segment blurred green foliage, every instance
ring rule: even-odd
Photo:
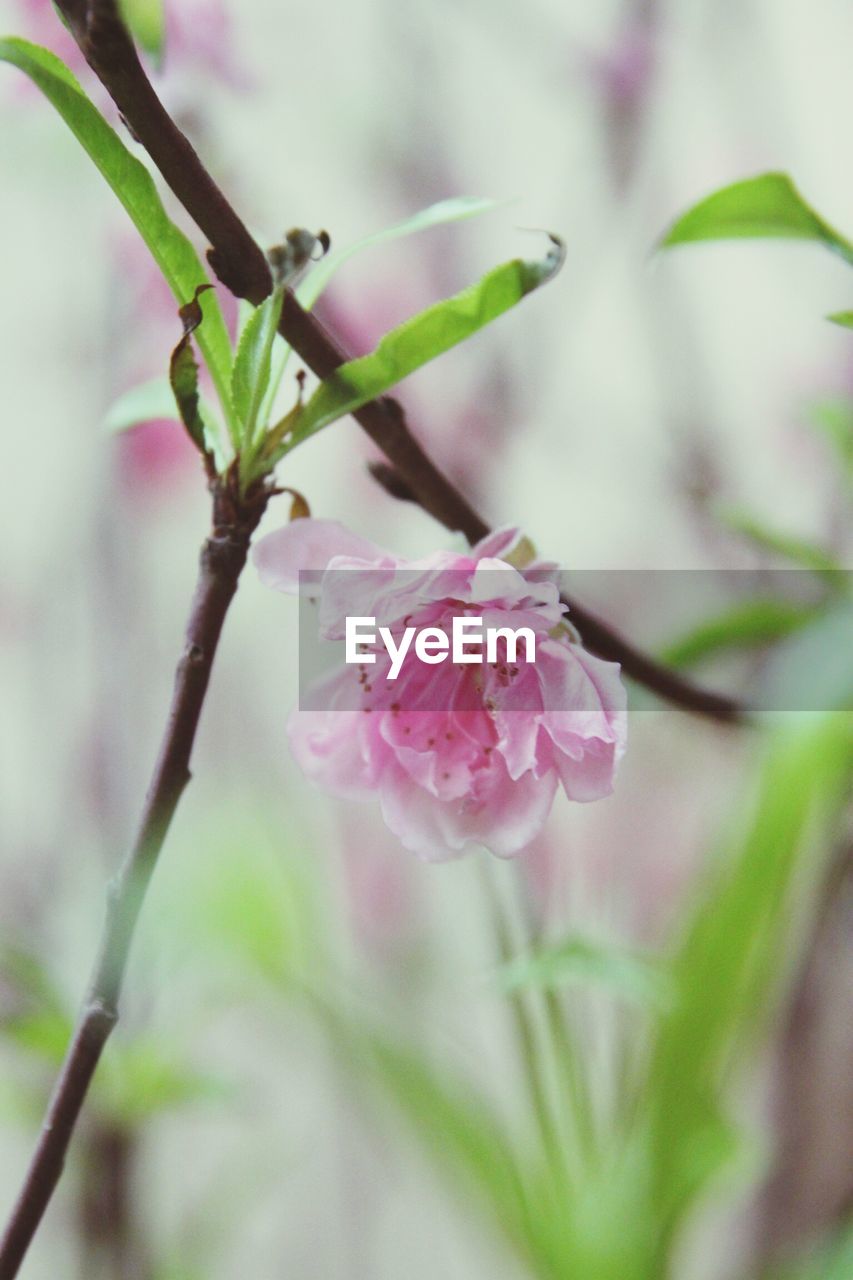
[[[671,247],[694,242],[749,238],[785,238],[810,240],[822,244],[853,265],[853,245],[842,235],[831,227],[804,199],[787,174],[774,172],[743,180],[719,190],[698,203],[678,218],[662,239],[661,247]]]
[[[679,1235],[709,1188],[723,1180],[744,1140],[731,1118],[727,1100],[734,1070],[762,1032],[784,976],[792,930],[810,903],[829,853],[835,818],[849,784],[853,747],[849,717],[835,713],[825,717],[801,717],[770,732],[749,823],[720,848],[673,945],[654,961],[668,999],[647,1001],[619,1078],[613,1124],[597,1134],[592,1150],[573,1160],[573,1171],[553,1167],[531,1133],[518,1137],[475,1085],[451,1080],[389,1034],[354,1026],[351,1012],[322,1008],[322,1016],[350,1068],[400,1109],[442,1172],[473,1191],[538,1277],[582,1275],[589,1280],[656,1280],[669,1273]],[[570,940],[510,967],[510,982],[536,988],[559,980],[562,961],[566,986],[576,986],[585,968],[587,981],[637,993],[638,961]],[[581,1105],[592,1112],[595,1065],[583,1059],[589,1041],[580,1033],[573,1046],[581,1067]]]
[[[730,1101],[740,1068],[760,1044],[794,958],[790,943],[807,926],[848,792],[853,760],[853,728],[848,715],[783,717],[765,730],[759,767],[729,832],[712,854],[669,943],[648,956],[573,935],[518,957],[500,973],[508,999],[522,999],[533,1012],[546,989],[559,993],[558,1009],[575,1063],[571,1097],[559,1070],[548,1080],[548,1106],[586,1109],[565,1159],[556,1160],[523,1107],[508,1113],[475,1078],[428,1052],[370,999],[344,982],[324,942],[330,935],[325,905],[302,857],[275,855],[248,811],[212,828],[202,857],[192,859],[180,898],[188,911],[161,924],[190,954],[213,959],[215,983],[224,960],[251,975],[258,997],[265,990],[322,1027],[332,1053],[368,1112],[388,1107],[404,1121],[448,1187],[478,1209],[488,1230],[500,1233],[533,1275],[550,1279],[581,1274],[588,1280],[656,1280],[670,1273],[681,1235],[710,1190],[727,1186],[744,1192],[742,1154],[752,1140],[733,1119]],[[170,1059],[168,1052],[143,1039],[113,1053],[95,1103],[122,1124],[137,1125],[156,1109],[229,1097],[214,1079]],[[635,1010],[611,1046],[613,1096],[603,1114],[595,1099],[600,1087],[589,1028],[576,1015],[575,1000],[586,992]],[[48,978],[30,961],[18,962],[24,991],[49,1012],[5,1027],[21,1051],[56,1058],[68,1025],[55,1013]],[[545,1021],[539,1022],[533,1052],[546,1063],[564,1050]],[[811,1262],[799,1276],[824,1276]],[[580,1143],[580,1126],[593,1135]]]

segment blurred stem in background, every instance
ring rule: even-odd
[[[583,1175],[584,1166],[594,1158],[594,1115],[583,1063],[566,1008],[559,992],[549,985],[538,990],[531,986],[511,985],[507,996],[533,1111],[536,1118],[544,1151],[550,1156],[558,1186],[566,1193],[573,1179]],[[488,907],[496,949],[503,970],[536,954],[545,943],[530,908],[528,879],[516,865],[510,892],[504,892],[493,861],[481,863],[484,894]]]
[[[843,1227],[853,1214],[853,1040],[850,999],[853,988],[853,830],[849,819],[842,827],[836,853],[828,867],[814,921],[780,1023],[771,1087],[777,1138],[776,1157],[758,1203],[756,1247],[759,1268],[780,1264],[804,1243]]]
[[[85,1280],[147,1280],[153,1272],[144,1232],[140,1228],[137,1211],[139,1200],[134,1188],[134,1172],[138,1145],[137,1134],[121,1123],[97,1120],[86,1125],[81,1154],[82,1176],[77,1194],[80,1229],[81,1256],[80,1277]]]
[[[537,1033],[536,1020],[530,1007],[530,993],[514,989],[508,1000],[514,1029],[519,1061],[542,1147],[550,1165],[558,1189],[566,1187],[568,1150],[558,1120],[559,1112],[548,1084],[548,1072],[541,1032]],[[509,910],[503,900],[493,866],[481,860],[482,881],[498,957],[502,965],[508,965],[518,949]]]
[[[742,1066],[752,1062],[782,993],[780,980],[797,939],[807,938],[848,799],[853,748],[848,715],[784,717],[769,726],[758,775],[749,786],[747,816],[739,812],[667,948],[647,958],[573,937],[519,953],[515,923],[490,878],[487,887],[498,950],[511,960],[506,974],[536,1143],[512,1132],[478,1086],[464,1085],[429,1067],[422,1053],[370,1028],[341,1007],[326,1017],[352,1068],[401,1110],[443,1173],[478,1196],[536,1276],[554,1280],[577,1274],[587,1280],[659,1280],[672,1275],[699,1208],[712,1194],[734,1187],[743,1195],[743,1158],[749,1140],[732,1118],[732,1097]],[[603,1105],[591,1156],[582,1153],[577,1131],[556,1142],[561,1127],[548,1060],[553,1045],[584,1063],[580,1108],[592,1123],[594,1011],[576,1041],[557,1030],[550,1046],[533,1014],[535,1002],[550,989],[552,1016],[563,1015],[560,992],[582,984],[599,988],[599,995],[635,1004],[637,1014],[609,1037],[610,1052],[621,1065],[613,1080],[613,1105]],[[616,1047],[627,1032],[631,1053],[619,1055]],[[576,1091],[563,1083],[563,1100]]]

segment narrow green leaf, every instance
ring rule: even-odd
[[[515,305],[527,294],[552,277],[560,268],[564,254],[562,242],[551,236],[553,247],[543,261],[531,262],[515,259],[494,269],[478,283],[420,313],[386,334],[372,353],[344,365],[320,385],[303,408],[292,436],[285,448],[291,448],[339,418],[383,394],[417,369],[466,339]]]
[[[722,1088],[730,1069],[766,1019],[789,942],[795,903],[807,901],[831,848],[830,814],[836,813],[853,760],[850,719],[831,715],[797,718],[792,724],[775,730],[763,764],[758,798],[746,834],[734,840],[698,901],[669,966],[675,1000],[661,1023],[644,1094],[655,1172],[654,1199],[666,1229],[670,1229],[728,1153],[721,1114]]]
[[[311,309],[337,270],[353,256],[369,248],[434,227],[480,215],[499,207],[500,201],[470,197],[453,197],[431,205],[398,224],[368,236],[341,249],[333,250],[314,266],[308,275],[296,289],[297,298],[305,309]]]
[[[175,398],[168,378],[155,378],[132,387],[116,399],[106,413],[103,425],[107,433],[118,433],[153,420],[176,418]]]
[[[106,433],[115,434],[138,427],[156,420],[169,420],[174,421],[176,431],[180,429],[180,415],[177,409],[175,396],[168,378],[158,378],[140,384],[123,393],[108,410],[103,425]],[[199,391],[198,398],[199,414],[204,432],[204,439],[207,450],[214,458],[216,469],[220,473],[225,470],[228,462],[221,444],[222,429],[218,422],[216,410]]]
[[[33,1012],[19,1019],[11,1020],[3,1025],[3,1035],[20,1050],[57,1067],[64,1058],[73,1028],[70,1017],[55,1009],[46,1009]]]
[[[283,304],[283,287],[278,287],[251,314],[239,341],[232,373],[231,391],[234,413],[239,424],[241,448],[251,448],[255,438],[259,414],[270,381],[272,351]]]
[[[679,217],[660,241],[663,248],[693,242],[745,238],[791,238],[817,241],[853,265],[853,245],[835,230],[807,204],[789,177],[785,173],[772,172],[737,182],[708,196]]]
[[[88,98],[69,69],[51,52],[19,38],[0,39],[0,58],[26,73],[54,106],[112,188],[127,211],[179,303],[184,304],[208,277],[191,242],[167,216],[149,171],[128,150]],[[201,307],[205,322],[199,334],[199,344],[212,377],[229,427],[232,421],[229,386],[232,360],[228,333],[212,288],[205,296]]]
[[[602,986],[625,998],[646,1005],[665,1006],[668,996],[666,976],[658,963],[648,956],[612,945],[606,945],[585,937],[573,936],[561,942],[513,960],[499,974],[504,989],[511,991],[521,987],[556,988],[589,983]]]
[[[835,451],[845,479],[849,482],[853,482],[853,404],[848,400],[828,400],[815,405],[813,412],[815,425],[827,438]]]
[[[422,210],[400,224],[371,235],[341,249],[328,252],[296,286],[295,291],[298,300],[305,310],[311,310],[337,270],[353,256],[368,248],[427,229],[476,216],[498,207],[502,202],[470,197],[453,197],[437,203]],[[280,358],[275,361],[265,408],[266,417],[270,415],[291,351],[287,344],[281,343]]]
[[[834,589],[840,591],[844,589],[846,576],[838,561],[826,550],[807,541],[772,528],[745,511],[737,508],[717,508],[717,515],[728,528],[744,537],[756,546],[813,572],[823,579]]]
[[[119,7],[125,22],[138,44],[148,53],[158,58],[162,55],[165,38],[165,16],[163,0],[119,0]]]
[[[848,310],[827,314],[826,319],[837,326],[848,329],[853,329],[853,311]]]
[[[226,812],[213,812],[208,833],[202,844],[203,855],[185,865],[187,891],[177,911],[176,935],[196,938],[207,965],[223,964],[231,978],[241,970],[290,995],[304,980],[308,972],[315,980],[323,970],[322,928],[318,924],[313,881],[314,863],[306,864],[274,836],[257,814],[231,802]]]
[[[0,1028],[33,1010],[42,1013],[47,1012],[58,1017],[65,1017],[65,1002],[51,974],[42,961],[30,950],[10,942],[0,945],[0,973],[2,980],[0,991]]]
[[[192,345],[191,337],[201,323],[202,317],[199,295],[212,286],[199,285],[191,301],[181,308],[179,313],[184,327],[184,334],[173,351],[170,362],[169,379],[181,419],[194,444],[203,454],[207,454],[207,431],[199,409],[198,370]]]
[[[181,1256],[168,1255],[165,1259],[161,1259],[156,1262],[152,1280],[206,1280],[210,1273],[210,1265],[202,1267],[197,1261]],[[198,1245],[194,1242],[194,1248],[198,1251]]]
[[[806,626],[818,616],[822,606],[798,604],[780,599],[752,599],[738,603],[699,624],[671,642],[662,652],[661,659],[668,666],[683,667],[690,666],[722,652],[760,647],[781,639]]]
[[[94,1098],[98,1110],[116,1124],[133,1128],[154,1115],[195,1103],[222,1102],[234,1093],[223,1078],[198,1069],[183,1059],[183,1053],[159,1040],[139,1037],[116,1048],[105,1057],[98,1074]]]
[[[200,450],[205,449],[205,431],[198,407],[198,370],[191,344],[183,339],[174,350],[170,366],[170,380],[181,419],[191,438]]]

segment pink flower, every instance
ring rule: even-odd
[[[618,666],[593,657],[574,641],[556,583],[556,567],[535,561],[516,569],[526,545],[515,528],[497,531],[463,554],[440,552],[409,562],[384,551],[331,520],[300,519],[261,540],[253,555],[263,584],[288,593],[300,592],[300,571],[311,570],[309,588],[303,575],[301,589],[319,604],[319,640],[343,639],[348,617],[371,617],[400,644],[406,628],[438,627],[450,635],[454,618],[477,616],[489,627],[529,628],[536,638],[533,661],[524,661],[524,642],[514,662],[504,645],[494,662],[421,661],[410,647],[395,679],[387,647],[376,644],[372,663],[340,665],[303,698],[312,708],[294,711],[289,723],[290,745],[308,777],[338,795],[362,799],[378,795],[385,821],[406,847],[424,859],[439,860],[459,854],[469,845],[483,845],[499,856],[511,856],[525,848],[543,827],[559,783],[571,800],[592,801],[611,793],[616,765],[625,747],[626,701]]]

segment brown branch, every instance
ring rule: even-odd
[[[208,258],[215,273],[232,292],[257,304],[269,293],[271,285],[265,257],[189,143],[163,107],[149,81],[117,11],[115,0],[59,0],[59,4],[87,61],[113,99],[134,136],[140,140],[170,188],[211,243]],[[401,406],[389,396],[358,409],[355,418],[391,464],[401,489],[447,529],[461,532],[472,544],[489,533],[489,526],[448,478],[437,468],[408,428]],[[745,709],[734,699],[702,689],[635,648],[607,624],[587,612],[577,601],[566,598],[587,648],[601,656],[621,663],[624,673],[675,706],[728,724],[746,720]],[[291,292],[286,293],[279,332],[319,378],[327,377],[349,357],[314,315],[305,312]]]
[[[174,194],[213,245],[208,258],[219,279],[235,294],[257,304],[270,292],[272,286],[265,256],[205,168],[185,135],[177,128],[158,97],[138,59],[136,50],[113,0],[65,0],[58,6],[89,65],[105,86],[133,137],[145,148]]]
[[[389,496],[400,501],[418,504],[417,498],[402,478],[389,463],[381,460],[373,460],[366,465],[370,475]]]
[[[734,698],[699,686],[637,648],[609,624],[602,621],[575,598],[564,593],[561,598],[568,605],[570,621],[577,627],[586,648],[607,660],[620,663],[623,673],[664,700],[686,711],[726,724],[747,724],[749,719],[747,709]]]
[[[623,672],[638,683],[654,691],[659,697],[693,713],[724,723],[746,723],[746,710],[734,699],[697,686],[673,669],[655,661],[591,612],[572,595],[563,593],[562,600],[568,605],[571,621],[581,635],[585,646],[604,659],[620,663]],[[382,462],[369,463],[370,474],[389,496],[401,501],[418,502],[418,497],[395,469]],[[471,541],[479,540],[488,531],[484,523],[480,522],[481,531],[472,533]]]
[[[214,492],[214,529],[202,547],[198,578],[188,620],[184,648],[177,669],[171,705],[159,753],[144,805],[136,840],[109,891],[106,918],[97,959],[84,1004],[49,1105],[40,1137],[21,1191],[0,1244],[0,1280],[14,1280],[61,1175],[69,1143],[104,1046],[117,1021],[119,995],[137,921],[162,845],[181,795],[190,778],[190,757],[224,620],[246,560],[250,539],[269,498],[264,489],[238,507],[224,484]]]

